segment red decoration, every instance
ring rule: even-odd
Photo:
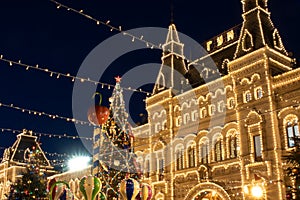
[[[104,106],[101,106],[102,99],[102,95],[99,93],[95,93],[93,96],[93,100],[96,95],[99,95],[100,99],[99,101],[99,105],[96,105],[89,108],[88,113],[88,120],[94,125],[101,125],[107,122],[110,112],[108,108]]]
[[[90,122],[91,123],[95,125],[101,125],[105,123],[108,119],[110,112],[108,108],[104,106],[96,105],[91,107],[90,107],[88,111],[88,119]]]

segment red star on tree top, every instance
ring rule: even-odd
[[[122,79],[120,76],[116,76],[118,77],[115,77],[115,79],[117,83],[121,82],[121,78]]]

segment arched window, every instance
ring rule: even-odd
[[[164,159],[163,158],[159,158],[158,161],[158,173],[159,181],[162,181],[164,177],[164,166],[165,168],[164,163]]]
[[[183,153],[183,148],[178,148],[180,149],[177,149],[175,154],[176,156],[176,170],[180,170],[183,169],[184,158],[183,157],[184,151]]]
[[[155,133],[157,133],[161,131],[161,127],[160,123],[156,123],[155,126]]]
[[[195,148],[194,146],[190,146],[189,148],[188,146],[188,165],[191,169],[191,167],[195,167]]]
[[[294,147],[295,145],[295,138],[298,137],[296,138],[300,137],[299,130],[298,122],[296,121],[292,122],[287,122],[286,129],[287,135],[288,147]]]
[[[220,137],[216,142],[214,146],[215,154],[215,160],[216,162],[221,161],[222,161],[222,140]]]
[[[224,112],[225,106],[223,99],[222,101],[218,102],[218,112]]]
[[[229,148],[230,158],[236,158],[237,156],[237,139],[235,135],[231,136],[229,138]]]
[[[177,127],[181,126],[182,122],[182,117],[180,116],[179,115],[176,119],[176,127]]]
[[[208,163],[209,153],[209,147],[208,142],[204,142],[206,143],[202,143],[200,147],[200,161],[202,164],[206,164]]]
[[[216,106],[212,104],[212,105],[209,106],[209,112],[210,116],[214,115],[216,111]]]
[[[230,98],[228,101],[228,107],[229,109],[233,109],[235,106],[235,102],[234,98]]]
[[[261,88],[258,88],[256,91],[256,97],[257,99],[261,99],[263,96],[263,92]]]
[[[184,124],[187,124],[190,120],[190,114],[189,113],[185,113],[184,116]]]

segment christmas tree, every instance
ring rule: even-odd
[[[25,171],[22,175],[21,179],[17,180],[17,182],[11,185],[11,189],[9,195],[8,194],[8,199],[13,200],[19,200],[17,199],[24,200],[39,199],[43,199],[47,196],[46,185],[46,178],[43,171],[39,167],[43,165],[47,165],[47,163],[43,163],[43,159],[42,152],[35,146],[34,146],[30,148],[32,149],[26,149],[24,155],[27,155],[27,163]]]
[[[287,170],[287,175],[288,175],[291,181],[291,185],[287,185],[287,196],[286,194],[287,199],[300,199],[300,138],[298,137],[294,137],[296,138],[293,138],[295,146],[294,147],[293,151],[292,151],[287,155],[283,157],[286,159],[288,166],[286,172]]]
[[[120,195],[119,194],[119,188],[121,181],[127,178],[133,178],[137,180],[139,177],[140,173],[137,173],[138,169],[135,160],[135,156],[133,152],[133,138],[130,125],[127,120],[128,114],[125,108],[125,104],[123,96],[123,91],[120,85],[121,78],[116,76],[116,83],[115,88],[112,95],[110,99],[110,115],[107,121],[102,125],[100,134],[99,145],[99,152],[98,161],[95,167],[97,168],[97,175],[102,182],[103,187],[102,192],[106,195],[107,199],[118,199]]]

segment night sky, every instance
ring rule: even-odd
[[[75,75],[86,57],[98,44],[117,33],[116,31],[111,32],[108,28],[103,25],[97,26],[95,22],[84,17],[62,8],[57,9],[55,4],[47,0],[0,0],[0,52],[5,58],[31,65],[39,64],[39,66],[50,70],[67,74]],[[20,107],[72,118],[72,98],[73,84],[72,79],[51,77],[46,73],[33,70],[26,71],[25,68],[15,65],[11,66],[0,60],[0,102],[6,104],[13,104]],[[174,8],[174,21],[179,31],[201,43],[242,22],[242,7],[239,0],[226,1],[222,0],[210,1],[180,0],[173,0]],[[170,1],[161,0],[143,1],[132,0],[92,1],[76,0],[74,1],[59,1],[59,2],[90,15],[104,22],[110,20],[110,24],[117,27],[121,25],[123,30],[145,27],[158,27],[167,28],[171,22]],[[299,34],[300,4],[299,0],[269,0],[269,8],[273,22],[278,29],[287,50],[299,59],[300,55]],[[26,129],[44,133],[76,135],[78,134],[73,123],[58,119],[52,119],[20,112],[10,108],[0,107],[0,128],[8,128],[18,130]],[[160,63],[161,50],[146,49],[132,52],[123,56],[111,64],[108,69],[98,81],[114,84],[114,77],[118,75],[122,76],[127,71],[135,66],[147,63]],[[87,154],[87,150],[82,146],[80,140],[51,138],[42,136],[40,140],[43,150],[50,153]],[[143,99],[144,95],[136,94],[127,105],[127,109],[135,122],[140,122],[139,113],[145,113]],[[8,147],[12,145],[16,138],[12,132],[0,132],[0,147]],[[103,104],[108,106],[108,99],[112,92],[112,88],[98,89],[103,95]],[[93,128],[86,126],[86,136],[91,138]],[[87,122],[87,117],[79,119]],[[0,157],[4,149],[0,148]],[[150,89],[146,87],[142,89]]]

